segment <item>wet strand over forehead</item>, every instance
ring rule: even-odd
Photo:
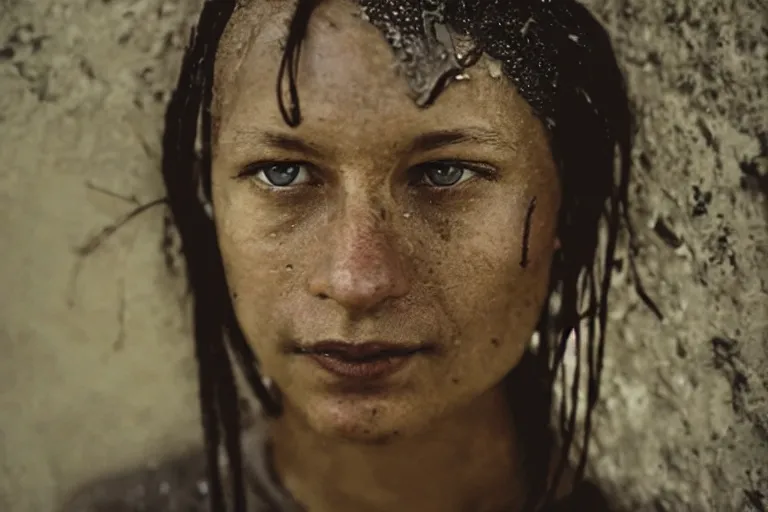
[[[425,106],[431,102],[447,82],[462,72],[463,66],[459,63],[448,28],[444,23],[444,6],[442,2],[431,0],[404,0],[400,1],[384,0],[361,0],[360,4],[365,18],[380,30],[393,50],[412,92],[412,95],[419,106]]]
[[[425,106],[435,99],[441,89],[476,61],[458,50],[457,36],[471,38],[476,46],[471,53],[484,53],[501,62],[504,73],[516,86],[522,96],[550,126],[556,122],[555,98],[564,73],[571,82],[578,77],[577,69],[585,76],[584,55],[590,48],[583,44],[584,37],[582,25],[570,8],[571,2],[535,0],[521,0],[512,2],[508,0],[359,0],[365,17],[380,30],[392,48],[418,105]]]

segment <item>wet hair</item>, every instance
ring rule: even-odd
[[[512,390],[523,386],[536,392],[512,395],[523,445],[530,498],[527,506],[532,510],[551,502],[577,434],[577,410],[585,410],[576,480],[583,478],[591,434],[593,408],[598,400],[603,363],[609,294],[618,236],[623,224],[628,230],[631,244],[635,237],[627,210],[633,125],[625,84],[607,33],[587,9],[574,0],[358,0],[371,22],[387,36],[387,29],[410,30],[412,35],[429,39],[436,23],[473,40],[476,51],[499,61],[506,76],[546,126],[563,193],[557,233],[561,244],[551,267],[550,297],[558,297],[558,306],[543,309],[537,328],[539,340],[537,349],[528,352],[506,380]],[[182,241],[189,285],[194,299],[194,335],[199,378],[199,396],[208,464],[211,507],[215,512],[226,511],[228,501],[237,512],[245,511],[245,488],[242,464],[239,403],[232,361],[236,362],[268,416],[280,415],[280,404],[261,381],[256,358],[237,322],[227,286],[213,222],[199,200],[200,193],[210,200],[211,174],[211,112],[215,55],[224,30],[237,6],[235,0],[207,0],[183,60],[178,85],[167,108],[162,169],[171,212]],[[276,98],[286,124],[296,127],[302,120],[296,80],[302,45],[312,13],[321,0],[297,0],[276,81]],[[558,405],[557,438],[550,427],[555,383],[569,342],[576,352],[574,380]],[[221,448],[225,451],[232,486],[231,499],[225,499],[219,464]],[[561,453],[554,479],[550,478],[550,451],[559,444]],[[582,374],[586,373],[586,407],[578,408]],[[661,316],[641,287],[635,271],[635,286],[642,299]],[[414,17],[426,21],[429,13],[433,24],[412,25]],[[429,93],[425,107],[438,96],[438,90]],[[446,85],[455,76],[447,75],[436,86]],[[628,264],[634,273],[634,261],[630,252]]]

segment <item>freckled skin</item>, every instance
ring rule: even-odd
[[[385,444],[429,433],[438,440],[437,428],[455,413],[498,401],[500,381],[517,365],[529,341],[547,295],[560,195],[556,172],[541,124],[510,85],[478,68],[470,70],[471,80],[452,84],[429,109],[418,108],[410,98],[407,83],[394,71],[396,62],[380,32],[360,18],[356,6],[342,1],[327,1],[314,13],[302,55],[298,80],[303,120],[296,130],[285,126],[274,94],[280,54],[280,30],[258,28],[269,19],[270,27],[283,26],[291,11],[272,2],[251,14],[252,35],[233,21],[217,60],[214,156],[212,176],[214,212],[228,280],[240,325],[260,360],[261,371],[278,385],[286,405],[286,430],[306,427],[326,438],[361,444]],[[285,354],[280,347],[291,339],[312,342],[331,339],[355,342],[382,340],[400,343],[435,343],[437,353],[418,357],[371,392],[348,392],[330,375],[303,358]],[[409,170],[428,162],[445,160],[478,163],[496,170],[493,180],[479,175],[448,189],[416,185],[409,181]],[[312,184],[272,189],[255,177],[236,178],[246,164],[276,161],[309,162],[316,175]],[[428,132],[475,128],[493,132],[496,143],[468,141],[425,151],[412,150],[413,140]],[[316,154],[275,148],[263,142],[266,132],[292,135],[317,149]],[[520,264],[527,209],[535,196],[525,268]],[[226,41],[246,41],[237,52]]]

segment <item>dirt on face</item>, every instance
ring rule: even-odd
[[[33,512],[53,510],[81,485],[140,467],[155,467],[199,445],[195,377],[185,291],[175,238],[167,233],[164,205],[150,207],[100,244],[88,242],[137,207],[163,197],[159,167],[163,111],[198,4],[171,0],[36,0],[0,0],[0,237],[4,259],[0,274],[0,511]],[[602,402],[598,409],[592,471],[621,506],[634,511],[759,511],[768,509],[768,203],[768,116],[764,107],[768,72],[767,9],[762,1],[656,0],[629,3],[617,0],[591,0],[586,3],[607,26],[627,77],[637,120],[631,214],[638,231],[637,255],[640,276],[666,318],[660,323],[637,297],[623,253],[613,292]],[[136,485],[149,495],[164,477],[143,479]],[[197,486],[178,485],[179,492],[200,492]]]

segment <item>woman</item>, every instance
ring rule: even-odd
[[[584,8],[573,1],[391,0],[208,1],[187,56],[166,119],[164,175],[173,214],[182,238],[195,305],[195,334],[208,467],[208,489],[213,510],[404,511],[601,510],[606,505],[593,488],[581,483],[589,440],[591,411],[598,397],[611,271],[598,272],[598,260],[612,262],[621,221],[626,219],[632,124],[623,80],[606,33]],[[586,373],[588,392],[579,464],[571,471],[566,461],[576,434],[577,407],[561,405],[557,433],[550,429],[553,384],[568,343],[587,368],[577,367],[571,403],[578,401],[579,375]],[[230,355],[234,356],[262,406],[263,417],[246,444],[241,439],[239,402]],[[226,452],[226,476],[220,475],[220,448]],[[608,228],[604,243],[598,243],[601,222]]]

